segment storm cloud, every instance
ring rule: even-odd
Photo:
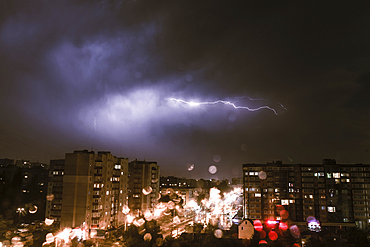
[[[241,164],[249,162],[267,162],[275,159],[296,163],[320,163],[323,158],[334,158],[341,163],[369,163],[369,87],[369,35],[370,21],[364,3],[327,3],[320,1],[301,2],[197,1],[5,1],[1,2],[0,51],[0,85],[1,109],[0,156],[36,160],[46,162],[78,149],[108,150],[117,156],[158,161],[163,174],[193,177],[217,178],[241,176]],[[268,109],[250,111],[225,104],[196,105],[201,102],[214,102],[218,100],[230,101],[239,106],[254,108],[265,106],[275,109],[278,114]],[[218,172],[212,175],[207,172],[210,164],[218,166]],[[169,98],[179,99],[196,104],[178,104]],[[194,169],[189,173],[185,166],[194,163]]]

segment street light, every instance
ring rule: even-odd
[[[19,207],[18,209],[17,207],[16,213],[20,214],[19,215],[19,221],[21,216],[21,215],[25,215],[26,213],[25,208],[23,208]]]

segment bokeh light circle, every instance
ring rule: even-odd
[[[263,180],[267,178],[267,175],[265,171],[260,171],[258,174],[259,178]]]
[[[148,186],[147,186],[142,189],[142,193],[145,195],[149,195],[152,191],[152,187]]]
[[[29,209],[29,213],[33,214],[37,212],[38,207],[35,205],[31,206]]]
[[[186,167],[188,171],[192,171],[194,168],[195,167],[194,164],[190,163],[188,163],[187,165],[186,163]]]
[[[300,231],[297,225],[293,225],[289,228],[290,230],[291,235],[295,238],[299,238],[300,236]]]
[[[276,205],[276,210],[279,214],[280,216],[280,212],[283,210],[285,210],[284,206],[280,205]]]
[[[307,222],[311,222],[316,221],[316,218],[313,216],[308,216],[306,219]]]
[[[54,220],[54,219],[45,218],[45,225],[49,226],[53,224]]]
[[[276,241],[278,238],[278,234],[274,231],[270,231],[268,234],[269,239],[273,241]]]
[[[216,154],[213,158],[214,162],[218,162],[217,163],[221,161],[221,156],[217,155]]]
[[[254,224],[254,229],[257,231],[262,231],[263,230],[263,226],[261,221],[257,219],[257,220],[254,221],[253,226]]]
[[[221,229],[216,229],[214,232],[214,236],[217,238],[221,238],[223,235],[223,233]]]
[[[162,246],[164,242],[163,238],[157,238],[156,241],[156,245],[158,246]]]
[[[145,242],[146,241],[148,242],[152,240],[152,235],[150,233],[146,233],[143,238]]]
[[[279,213],[281,217],[281,218],[285,220],[289,218],[289,212],[286,210],[284,209],[279,212]]]
[[[217,172],[217,167],[215,165],[211,165],[211,167],[210,165],[208,169],[209,173],[214,174]]]
[[[52,201],[54,199],[54,195],[52,194],[48,194],[46,197],[46,198],[48,201]]]
[[[288,227],[287,223],[283,222],[280,222],[279,225],[279,229],[283,231],[285,231],[289,228]]]
[[[267,241],[265,240],[260,240],[259,243],[259,245],[267,245]]]

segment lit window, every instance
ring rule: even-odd
[[[336,212],[335,209],[335,207],[331,206],[326,207],[328,208],[328,212]]]
[[[289,205],[289,200],[281,200],[281,205]]]
[[[331,173],[327,173],[327,178],[332,178],[332,177]]]
[[[255,193],[255,197],[261,197],[261,193]]]
[[[340,173],[333,173],[333,178],[340,178]]]
[[[109,191],[106,191],[106,195],[109,195]]]

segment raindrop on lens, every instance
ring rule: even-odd
[[[217,155],[215,155],[213,159],[215,163],[216,162],[220,162],[221,160],[221,156]]]
[[[149,233],[146,233],[143,238],[145,242],[146,241],[148,242],[151,241],[152,237],[153,236]]]
[[[265,171],[260,171],[258,174],[259,178],[263,180],[267,178],[267,175]]]
[[[223,234],[223,233],[221,229],[216,229],[214,232],[214,236],[217,238],[221,238]]]
[[[209,173],[214,174],[217,172],[217,167],[213,165],[209,166],[209,170],[208,168]]]
[[[150,186],[146,186],[146,187],[142,189],[142,192],[144,195],[148,195],[152,192],[152,188]]]
[[[52,194],[50,194],[46,196],[46,198],[48,201],[52,201],[54,199],[54,195]]]
[[[192,171],[194,168],[194,164],[189,163],[187,164],[186,165],[188,171]]]

